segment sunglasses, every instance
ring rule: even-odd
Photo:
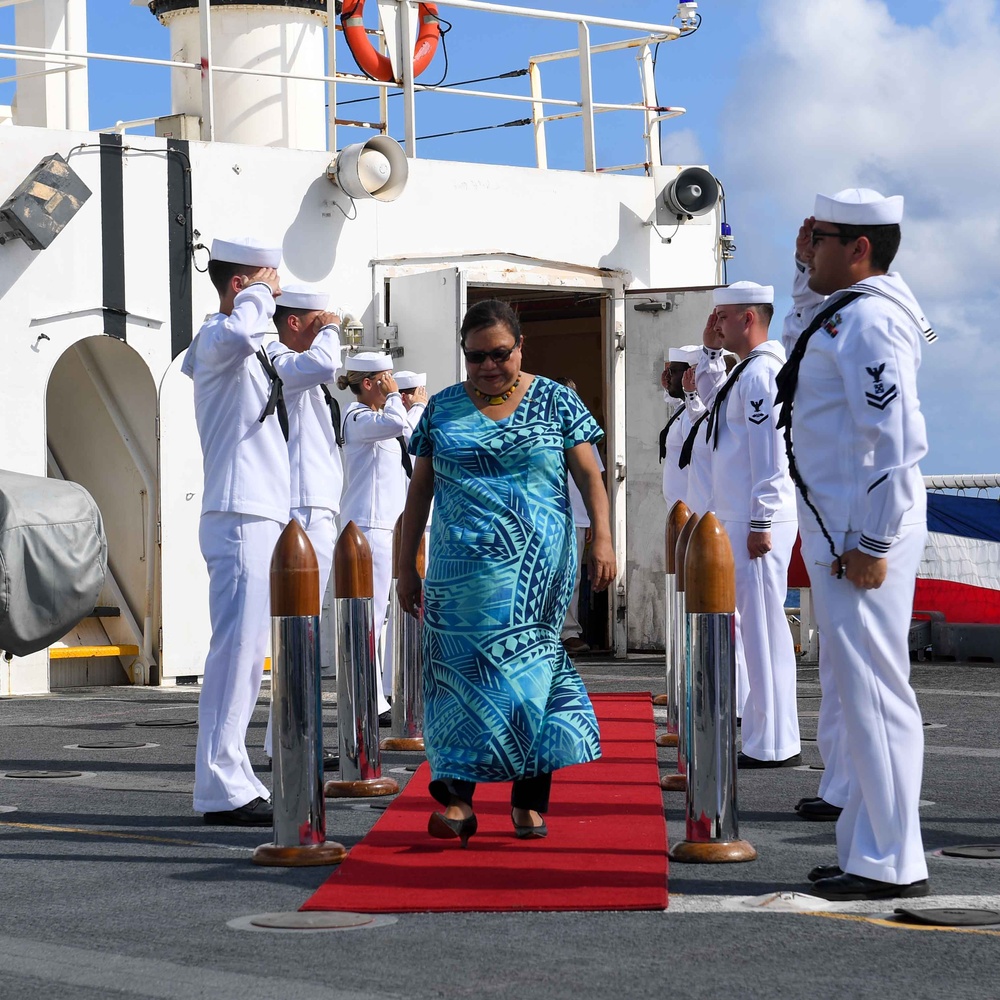
[[[514,351],[519,347],[520,340],[510,348],[502,349],[497,349],[490,351],[467,351],[463,349],[463,353],[466,361],[473,364],[483,364],[489,357],[495,364],[500,364],[506,362]]]
[[[815,247],[820,240],[824,238],[838,238],[843,245],[857,238],[856,237],[846,236],[840,233],[829,232],[813,229],[810,234],[811,245]]]

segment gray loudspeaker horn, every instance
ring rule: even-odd
[[[657,207],[659,216],[662,208],[668,216],[681,220],[706,214],[712,211],[718,203],[720,195],[720,186],[715,177],[707,170],[701,167],[688,167],[683,169],[664,188]]]
[[[352,198],[391,201],[399,197],[406,185],[408,174],[408,162],[400,145],[389,136],[377,135],[364,142],[346,146],[327,169],[327,177]]]

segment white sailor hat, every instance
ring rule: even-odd
[[[701,345],[688,345],[677,348],[670,348],[668,354],[668,362],[672,363],[677,362],[687,364],[691,366],[696,366],[703,352]]]
[[[282,291],[278,303],[281,307],[299,310],[328,310],[330,294],[323,290],[319,286],[299,283],[282,284]]]
[[[377,352],[361,352],[354,355],[349,355],[346,360],[346,370],[350,371],[370,373],[392,370],[393,362],[390,355]]]
[[[883,225],[900,224],[903,214],[904,198],[900,195],[884,197],[876,191],[866,188],[848,188],[832,196],[817,195],[813,214],[816,220],[845,225]]]
[[[713,301],[715,306],[726,305],[741,305],[750,304],[773,303],[774,297],[773,285],[762,285],[748,281],[739,281],[726,286],[715,288],[713,294]]]
[[[400,390],[408,390],[426,386],[426,373],[418,373],[406,370],[401,370],[394,373],[394,378]]]
[[[209,256],[213,260],[248,266],[278,268],[282,254],[281,248],[269,247],[251,238],[244,237],[231,240],[213,239]]]

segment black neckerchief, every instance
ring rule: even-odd
[[[344,444],[344,438],[342,424],[341,409],[337,400],[330,391],[326,384],[321,384],[321,388],[326,402],[330,409],[337,445],[342,448]]]
[[[289,438],[289,426],[287,410],[283,393],[283,383],[266,351],[262,347],[256,355],[270,382],[269,395],[258,421],[262,424],[266,418],[276,412],[281,430],[286,442]]]
[[[412,463],[408,451],[406,442],[404,436],[400,435],[396,439],[399,444],[401,451],[401,460],[404,471],[408,479],[412,477]]]
[[[682,447],[678,464],[679,469],[683,469],[690,465],[693,449],[697,434],[701,426],[709,417],[711,411],[707,410],[701,414],[693,424],[691,430],[686,438]]]
[[[843,568],[833,540],[818,511],[809,498],[807,487],[798,468],[794,454],[792,438],[792,413],[800,366],[810,339],[830,319],[842,308],[861,297],[862,291],[852,290],[827,306],[817,314],[799,337],[790,356],[776,376],[778,390],[775,402],[781,409],[777,426],[782,428],[790,475],[805,503],[816,519],[821,531],[826,539],[838,568],[838,578],[843,577]]]
[[[681,416],[686,404],[682,401],[681,405],[677,408],[661,431],[659,437],[659,460],[661,464],[666,456],[666,443],[668,434],[671,427],[677,419]]]
[[[710,412],[708,427],[706,433],[706,440],[712,439],[713,450],[718,449],[719,429],[722,407],[729,393],[737,381],[741,373],[752,360],[762,355],[752,353],[734,367],[727,380],[718,391]]]

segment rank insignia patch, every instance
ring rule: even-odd
[[[883,363],[870,367],[866,367],[866,371],[873,380],[873,387],[865,394],[868,405],[883,411],[898,395],[897,385],[893,384],[887,387],[881,376],[887,364]]]
[[[761,412],[761,408],[764,401],[763,399],[754,401],[752,399],[750,402],[754,412],[747,418],[752,422],[759,425],[768,419],[768,414]]]

